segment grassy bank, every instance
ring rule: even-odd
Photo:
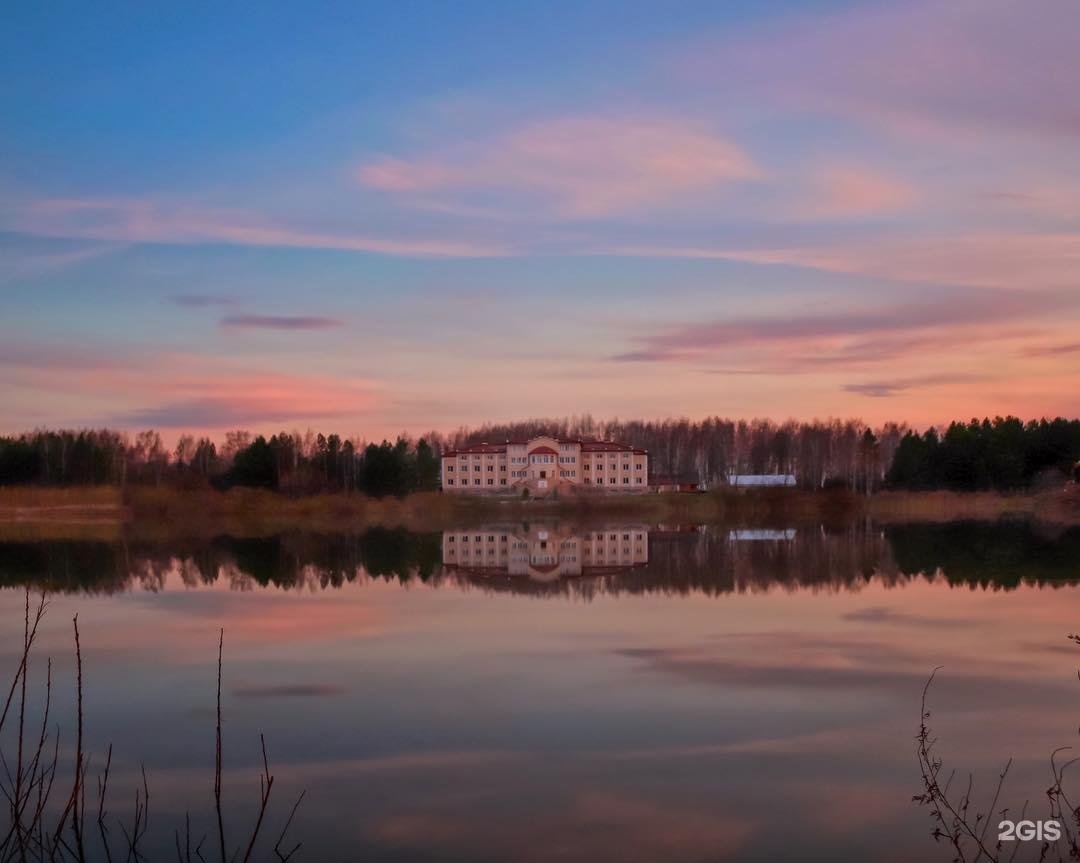
[[[883,522],[944,522],[962,520],[991,520],[1003,517],[1028,517],[1059,524],[1080,524],[1080,490],[1035,495],[1021,494],[930,492],[884,492],[868,498],[844,491],[810,492],[790,489],[718,490],[702,494],[580,496],[551,500],[460,496],[428,492],[397,498],[370,499],[360,495],[321,495],[293,498],[265,490],[238,488],[225,492],[209,490],[185,491],[166,488],[132,487],[122,496],[117,488],[75,488],[63,489],[0,488],[0,537],[24,534],[29,530],[55,531],[69,528],[92,532],[119,526],[143,536],[265,535],[299,529],[324,532],[353,531],[375,525],[398,525],[419,530],[439,530],[447,527],[555,516],[585,521],[639,521],[653,523],[693,523],[716,522],[781,526],[815,523],[842,524],[858,517]]]

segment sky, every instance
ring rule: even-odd
[[[8,8],[0,35],[0,433],[46,426],[157,428],[165,435],[314,428],[367,439],[536,416],[858,418],[923,425],[978,415],[1080,415],[1080,51],[1080,5],[1075,0],[887,2],[497,2],[277,3],[258,4],[30,3]]]

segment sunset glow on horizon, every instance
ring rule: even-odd
[[[1080,416],[1080,51],[1080,6],[1071,0],[921,2],[605,3],[191,7],[31,5],[11,9],[1,39],[3,134],[0,150],[0,435],[42,427],[157,428],[165,436],[312,428],[372,439],[538,416],[797,418],[857,417],[872,425],[894,420],[920,427],[974,416]]]

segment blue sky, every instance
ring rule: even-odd
[[[0,42],[0,297],[0,425],[9,433],[38,425],[158,425],[168,433],[317,426],[367,438],[539,414],[795,416],[849,415],[924,423],[983,413],[1077,413],[1080,376],[1080,123],[1071,89],[1080,74],[1073,43],[1080,11],[1068,1],[961,3],[429,3],[262,5],[26,4],[10,11]]]

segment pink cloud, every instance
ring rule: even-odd
[[[0,352],[0,366],[15,370],[8,378],[17,379],[19,387],[52,401],[63,397],[67,417],[83,416],[78,425],[109,425],[127,429],[152,426],[164,429],[219,430],[241,425],[267,431],[282,423],[301,423],[353,419],[367,415],[380,405],[379,385],[373,380],[259,370],[238,366],[234,361],[198,355],[167,353],[116,356],[88,351],[53,350],[47,347],[22,346],[17,352]],[[29,416],[24,422],[26,428],[39,424]],[[12,432],[26,430],[9,426],[3,431]]]
[[[103,240],[130,243],[196,244],[217,243],[236,245],[329,249],[417,257],[495,257],[511,253],[505,246],[465,240],[381,237],[348,233],[335,234],[276,224],[257,214],[242,210],[197,207],[138,199],[106,198],[102,199],[46,199],[32,202],[21,211],[13,226],[18,231],[40,236]]]
[[[413,159],[386,157],[360,166],[356,175],[362,184],[392,192],[456,190],[500,190],[539,199],[559,215],[574,218],[589,218],[638,209],[729,182],[751,179],[759,174],[752,161],[734,143],[692,123],[664,118],[583,116],[558,118],[535,122],[482,143]]]
[[[1044,0],[1023,4],[1000,0],[960,0],[951,3],[917,0],[913,2],[860,6],[831,15],[799,15],[777,26],[704,40],[681,51],[673,63],[695,81],[726,81],[733,88],[843,115],[908,134],[946,136],[992,130],[1071,137],[1080,136],[1080,115],[1075,108],[1075,81],[1080,80],[1080,52],[1076,52],[1076,34],[1080,29],[1080,6],[1071,0]]]
[[[656,245],[628,245],[598,248],[595,253],[664,258],[712,259],[771,265],[791,266],[830,272],[856,274],[904,282],[938,285],[955,285],[999,289],[1061,290],[1074,288],[1080,281],[1080,233],[986,233],[975,234],[950,234],[906,238],[892,237],[849,241],[843,244],[824,243],[817,247],[799,246],[776,248],[668,247]]]
[[[814,176],[811,185],[811,199],[795,208],[796,215],[801,218],[820,219],[848,218],[889,213],[908,208],[919,200],[921,193],[911,184],[871,169],[854,166],[837,165],[823,169]]]
[[[343,326],[344,322],[337,318],[318,316],[292,316],[241,314],[224,316],[220,322],[221,326],[227,328],[254,329],[264,329],[288,331],[323,330]]]

